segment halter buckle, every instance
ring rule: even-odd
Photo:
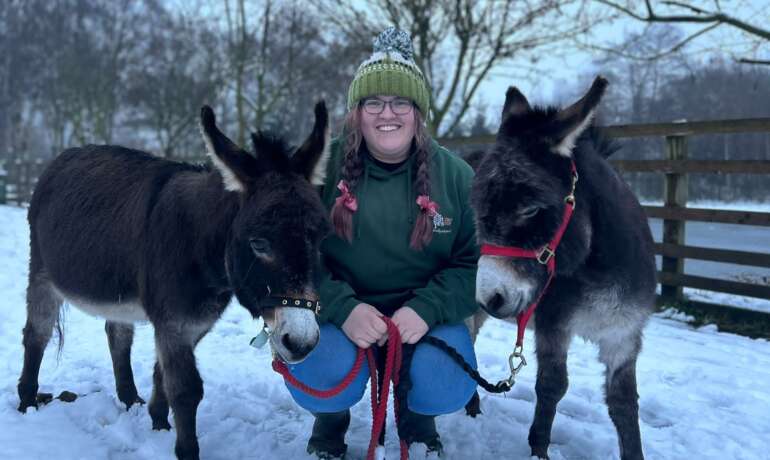
[[[536,260],[543,265],[547,265],[551,259],[551,258],[555,256],[555,251],[551,249],[547,244],[538,251]]]

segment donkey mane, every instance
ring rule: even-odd
[[[297,148],[290,145],[285,140],[274,133],[269,131],[260,130],[252,135],[252,142],[255,152],[278,152],[279,154],[271,157],[273,167],[282,172],[289,170],[290,166],[289,160]]]

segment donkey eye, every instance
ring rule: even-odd
[[[270,242],[266,239],[262,238],[251,238],[249,241],[251,249],[257,255],[265,255],[270,252],[271,248]]]
[[[536,206],[531,206],[521,209],[519,212],[520,217],[526,219],[528,219],[533,217],[538,213],[540,208]]]

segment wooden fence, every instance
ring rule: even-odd
[[[770,227],[770,213],[691,208],[687,208],[688,173],[734,174],[761,174],[770,176],[770,160],[748,161],[734,161],[694,160],[688,159],[688,137],[693,135],[737,133],[770,133],[770,118],[609,126],[601,129],[609,136],[616,138],[651,137],[665,137],[664,160],[626,160],[612,161],[613,165],[622,172],[640,172],[664,174],[663,206],[644,206],[648,217],[662,219],[663,226],[662,241],[655,242],[655,252],[662,257],[662,265],[657,277],[661,286],[661,300],[665,303],[681,304],[685,301],[682,291],[684,287],[770,300],[770,285],[689,275],[684,273],[684,259],[692,259],[757,267],[770,268],[770,246],[761,253],[686,245],[684,237],[686,221],[697,221]],[[471,138],[444,139],[442,144],[455,148],[471,145],[482,145],[494,142],[494,136],[480,136]],[[702,307],[708,309],[717,306],[696,302]]]
[[[770,160],[744,161],[689,160],[687,146],[688,136],[705,134],[748,133],[770,133],[770,118],[749,119],[609,126],[601,129],[608,135],[615,138],[649,137],[653,136],[666,138],[664,160],[624,160],[611,162],[621,171],[664,174],[664,206],[644,206],[649,218],[660,218],[663,222],[662,241],[655,243],[655,252],[662,257],[662,269],[657,273],[661,287],[661,297],[664,301],[678,303],[683,301],[682,288],[687,287],[770,300],[770,285],[749,283],[732,280],[709,278],[685,274],[683,269],[685,258],[758,267],[770,268],[770,254],[692,246],[684,243],[686,221],[698,221],[770,227],[770,213],[687,208],[688,173],[731,174],[735,173],[770,175]],[[24,161],[17,159],[8,161],[3,165],[7,175],[0,174],[0,202],[20,204],[28,201],[37,179],[45,164],[44,160]],[[494,143],[494,135],[463,138],[442,139],[441,143],[451,148]]]
[[[19,206],[28,203],[38,179],[48,161],[42,158],[28,159],[13,158],[0,165],[0,170],[4,170],[4,173],[0,172],[0,204],[14,204]]]

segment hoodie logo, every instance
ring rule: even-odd
[[[442,215],[440,213],[436,212],[433,217],[433,233],[450,233],[453,219]]]

